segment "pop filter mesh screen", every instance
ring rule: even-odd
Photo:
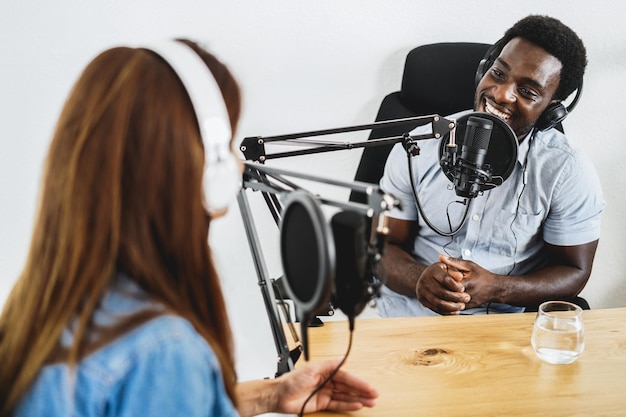
[[[315,226],[311,216],[302,203],[294,202],[285,210],[281,235],[281,253],[284,272],[284,276],[294,297],[299,301],[306,303],[310,302],[312,297],[317,293],[316,289],[320,275],[319,266],[320,257],[318,239]]]

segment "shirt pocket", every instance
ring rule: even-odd
[[[542,244],[542,226],[544,218],[544,210],[539,210],[536,212],[528,211],[520,207],[514,212],[504,209],[499,212],[494,223],[492,236],[489,248],[489,252],[495,255],[508,256],[520,255],[537,246]]]

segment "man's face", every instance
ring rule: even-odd
[[[560,80],[561,62],[542,48],[522,38],[517,37],[508,42],[492,66],[483,77],[476,88],[474,110],[490,113],[504,120],[513,130],[520,141],[531,130],[539,116],[551,102]]]

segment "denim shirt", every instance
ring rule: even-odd
[[[51,364],[43,367],[13,414],[17,417],[28,416],[152,416],[237,416],[237,412],[225,391],[217,358],[208,344],[194,329],[189,322],[177,316],[163,315],[150,320],[82,359],[76,367],[71,369],[64,363]],[[115,285],[105,296],[101,307],[96,314],[95,321],[99,324],[109,323],[119,317],[144,309],[163,308],[149,301],[134,283],[121,275]],[[68,345],[71,341],[71,331],[63,335],[63,344]]]
[[[397,144],[390,153],[380,185],[384,191],[392,194],[401,201],[402,209],[390,212],[390,217],[417,221],[418,232],[413,249],[416,260],[427,265],[437,262],[439,253],[454,257],[473,261],[494,273],[504,275],[524,275],[541,267],[547,261],[542,250],[544,242],[561,246],[579,245],[594,241],[600,237],[600,217],[605,205],[598,176],[589,159],[572,147],[564,135],[554,128],[525,138],[518,147],[518,159],[509,178],[502,184],[472,199],[466,225],[453,237],[443,237],[430,229],[418,211],[414,199],[408,170],[407,155],[401,144]],[[448,215],[453,229],[460,224],[466,206],[455,202],[463,200],[456,195],[451,182],[444,174],[439,163],[439,140],[424,140],[419,143],[422,152],[411,159],[417,194],[429,220],[441,230],[449,231]],[[378,305],[381,313],[384,317],[436,314],[421,305],[415,297],[405,297],[384,286]],[[494,312],[520,312],[524,308],[492,303],[488,308]],[[463,311],[464,314],[485,312],[484,308]],[[454,119],[469,112],[465,111],[448,117]],[[411,133],[425,133],[422,126]]]

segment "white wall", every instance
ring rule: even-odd
[[[0,306],[24,263],[32,228],[43,161],[58,113],[72,83],[89,60],[103,49],[115,45],[180,36],[201,40],[229,65],[239,79],[244,91],[245,106],[238,136],[270,135],[372,122],[382,97],[399,87],[405,54],[417,44],[444,41],[495,41],[517,20],[532,12],[556,16],[576,30],[586,43],[590,62],[582,100],[565,125],[572,141],[592,156],[601,177],[608,206],[603,221],[603,232],[591,280],[583,294],[596,309],[626,305],[626,284],[623,279],[626,263],[624,238],[624,168],[620,164],[626,152],[620,117],[626,105],[626,26],[623,22],[626,6],[622,0],[608,0],[599,4],[581,0],[528,1],[515,3],[489,0],[478,2],[455,0],[432,2],[409,0],[326,0],[310,1],[294,0],[166,1],[162,0],[87,2],[64,0],[49,2],[2,0],[0,20]],[[271,376],[275,370],[274,349],[239,214],[236,206],[229,216],[215,224],[211,240],[215,244],[237,338],[241,377]],[[352,151],[283,160],[275,165],[351,180],[361,151]],[[276,233],[261,204],[253,200],[254,210],[262,216],[262,236],[271,273],[277,269]]]

